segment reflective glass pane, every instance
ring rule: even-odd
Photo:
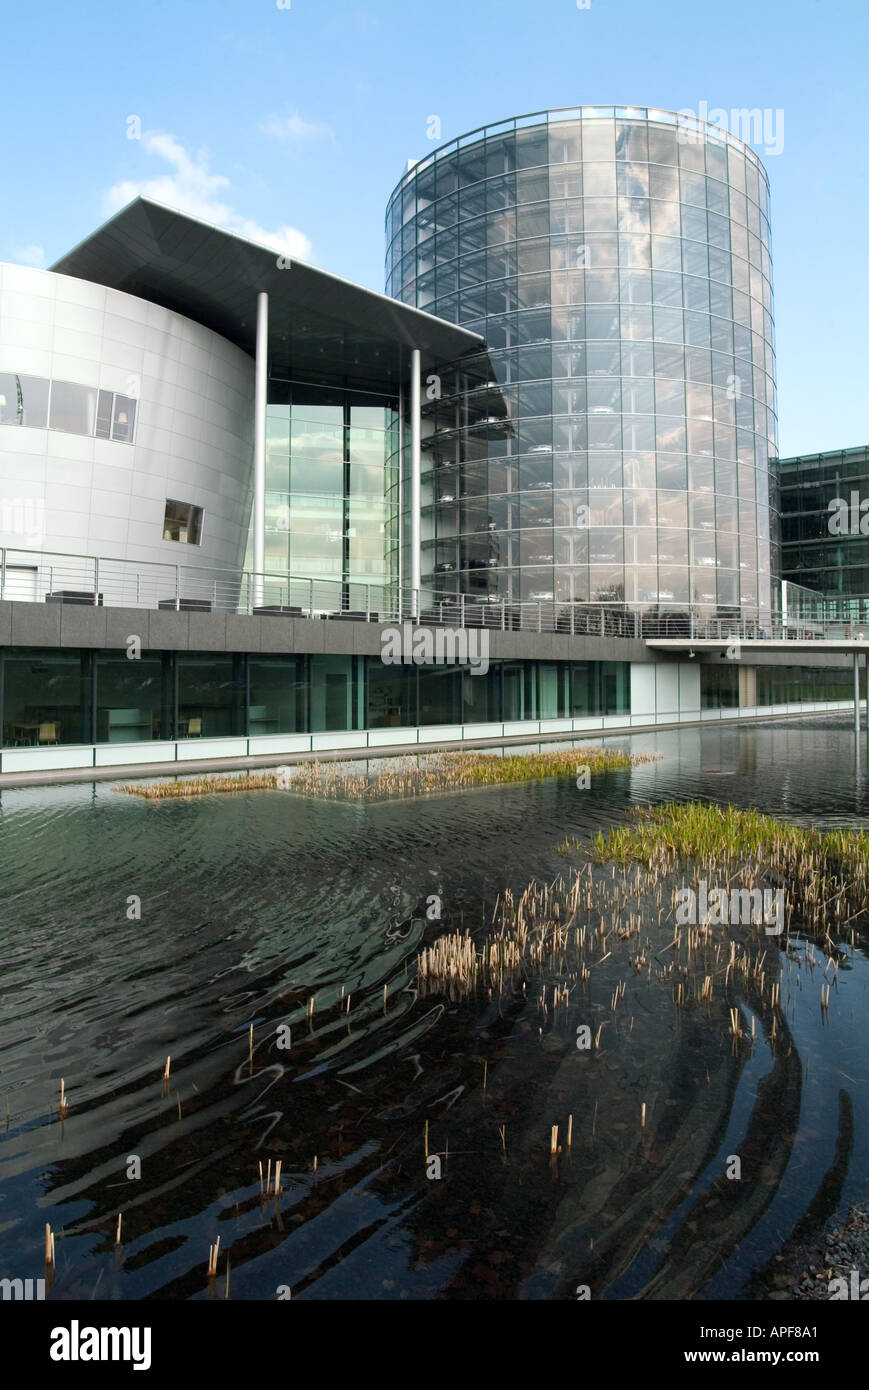
[[[10,424],[27,427],[45,428],[47,423],[49,380],[15,373],[0,373],[0,424]]]

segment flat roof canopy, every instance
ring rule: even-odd
[[[300,262],[280,268],[276,251],[142,197],[136,199],[52,266],[52,270],[129,293],[179,313],[210,328],[253,356],[255,352],[257,292],[269,293],[269,368],[271,377],[393,394],[408,380],[410,349],[420,348],[423,372],[486,346],[484,338],[396,300]]]

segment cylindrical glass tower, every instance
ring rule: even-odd
[[[427,391],[423,469],[423,579],[433,587],[509,600],[625,601],[648,609],[692,607],[747,616],[770,608],[771,573],[778,574],[777,502],[770,470],[777,449],[768,177],[750,146],[716,126],[654,109],[593,107],[540,113],[482,128],[438,149],[410,169],[390,198],[387,216],[387,292],[486,336],[489,356],[452,365]]]

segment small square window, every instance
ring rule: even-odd
[[[201,537],[203,512],[201,507],[171,499],[167,499],[164,516],[163,539],[176,542],[191,544],[199,544]]]

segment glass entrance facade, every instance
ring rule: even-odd
[[[387,290],[396,297],[484,335],[489,354],[454,365],[427,393],[423,467],[423,576],[437,588],[518,600],[622,600],[648,608],[699,607],[747,616],[771,608],[771,574],[779,572],[775,478],[776,416],[768,180],[760,160],[746,144],[714,126],[681,127],[676,114],[632,108],[584,108],[503,122],[452,142],[413,166],[392,195],[387,212]]]
[[[392,582],[391,564],[397,550],[399,479],[397,403],[331,391],[292,388],[289,384],[271,381],[267,419],[265,538],[265,566],[267,573],[315,580],[327,579],[360,585],[385,586]],[[245,564],[252,569],[252,531]]]

